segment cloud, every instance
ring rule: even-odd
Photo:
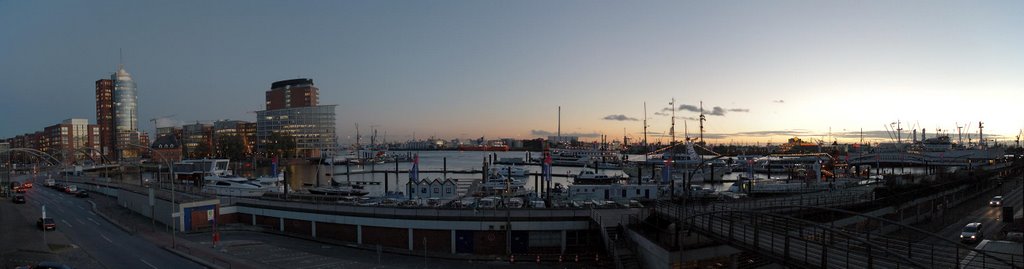
[[[684,105],[680,105],[678,109],[681,110],[695,112],[701,112],[700,108],[696,106],[692,105],[682,104]]]
[[[808,131],[804,130],[766,130],[764,131],[755,131],[739,132],[731,134],[733,136],[751,136],[755,137],[772,136],[786,136],[805,135],[809,133]]]
[[[709,109],[706,109],[703,111],[705,115],[714,116],[724,116],[728,112],[737,112],[744,113],[749,112],[749,109],[743,108],[733,108],[729,109],[723,108],[719,106],[715,106]],[[694,105],[682,104],[676,109],[679,111],[685,111],[701,113],[700,107]],[[662,112],[670,111],[673,109],[670,107],[666,108],[662,108]]]
[[[669,113],[661,112],[655,112],[654,115],[661,116],[670,116],[670,114]]]
[[[779,100],[772,100],[773,103],[784,103],[785,101],[781,99],[777,99]]]
[[[709,112],[705,114],[707,115],[718,116],[724,116],[726,111],[723,108],[716,106]]]
[[[592,133],[581,133],[575,132],[573,133],[562,133],[561,136],[574,136],[582,138],[594,138],[601,137],[601,134],[596,132]],[[558,133],[544,130],[531,130],[531,135],[544,137],[549,136],[556,136]]]
[[[616,115],[609,115],[603,118],[604,120],[621,121],[638,121],[638,119],[630,117],[620,114]]]
[[[699,119],[695,117],[688,117],[678,116],[675,118],[680,119],[687,120],[696,121]]]

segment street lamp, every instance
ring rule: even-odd
[[[174,167],[166,157],[160,152],[148,147],[137,144],[128,143],[127,145],[136,147],[144,149],[152,152],[156,155],[168,165],[169,171],[172,176],[171,180],[171,190],[172,220],[172,248],[176,247],[176,243],[177,217],[174,216],[174,214],[178,214],[178,210],[175,199],[176,199],[176,195],[175,180],[173,179],[174,171],[173,172]],[[155,212],[152,213],[155,215]]]

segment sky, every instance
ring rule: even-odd
[[[342,143],[351,143],[357,122],[364,133],[374,127],[390,141],[429,138],[534,138],[556,133],[561,106],[561,133],[591,139],[606,134],[610,140],[643,139],[643,119],[647,117],[649,140],[667,139],[671,123],[669,103],[675,100],[677,137],[696,134],[701,101],[706,114],[705,137],[713,143],[781,143],[788,138],[857,140],[862,129],[869,140],[886,138],[885,129],[898,120],[906,138],[912,128],[956,134],[958,124],[964,132],[977,132],[978,121],[985,121],[985,133],[1012,141],[1024,124],[1017,105],[1024,97],[1024,1],[362,1],[42,1],[0,0],[0,122],[2,138],[40,130],[68,118],[95,119],[94,82],[113,73],[122,62],[138,84],[140,127],[153,134],[154,118],[166,117],[161,124],[207,122],[225,119],[256,120],[253,112],[264,108],[264,93],[273,81],[310,77],[320,89],[320,104],[337,104],[337,131]]]

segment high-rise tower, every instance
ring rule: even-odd
[[[116,141],[114,149],[118,159],[135,158],[139,158],[138,149],[130,144],[138,145],[140,136],[138,132],[136,84],[132,79],[130,74],[125,70],[122,64],[116,72],[110,76],[113,83],[113,130],[116,135]]]
[[[113,107],[113,81],[110,79],[100,79],[95,82],[96,92],[96,121],[99,128],[99,139],[98,143],[101,154],[108,160],[115,158],[113,148],[116,142],[113,127],[113,120],[114,116]]]

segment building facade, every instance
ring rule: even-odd
[[[256,123],[237,120],[224,120],[214,122],[213,127],[213,142],[216,156],[226,158],[251,157],[255,149],[256,131]]]
[[[317,106],[257,111],[257,129],[256,134],[258,151],[267,154],[275,154],[271,152],[272,135],[276,134],[294,139],[295,144],[295,154],[288,154],[297,157],[320,157],[321,152],[334,150],[337,146],[337,141],[335,133],[335,111],[336,105],[325,105]]]
[[[196,124],[182,125],[182,150],[185,158],[194,159],[206,158],[213,157],[214,142],[213,141],[213,125],[197,122]]]
[[[288,108],[316,106],[318,103],[318,88],[314,86],[312,79],[303,78],[299,79],[285,80],[272,83],[271,90],[266,92],[266,109],[271,110]]]
[[[89,123],[87,119],[68,119],[57,124],[45,127],[40,131],[2,140],[12,148],[28,148],[42,151],[67,164],[76,163],[87,160],[98,162],[102,161],[100,145],[100,130],[97,125]],[[28,162],[38,161],[31,158],[19,158],[19,161]]]
[[[108,159],[114,159],[113,145],[115,144],[115,137],[113,129],[113,120],[114,116],[113,107],[113,80],[109,79],[100,79],[95,82],[96,94],[96,120],[99,127],[100,137],[99,144],[101,153]]]
[[[335,113],[336,105],[318,105],[318,88],[314,86],[313,80],[306,78],[296,79],[279,81],[272,83],[271,89],[266,92],[266,110],[257,111],[256,136],[257,151],[267,156],[274,154],[297,157],[319,157],[323,151],[333,152],[337,146],[337,138],[335,134]],[[295,144],[294,152],[281,152],[279,141],[272,141],[275,136],[293,140]]]

